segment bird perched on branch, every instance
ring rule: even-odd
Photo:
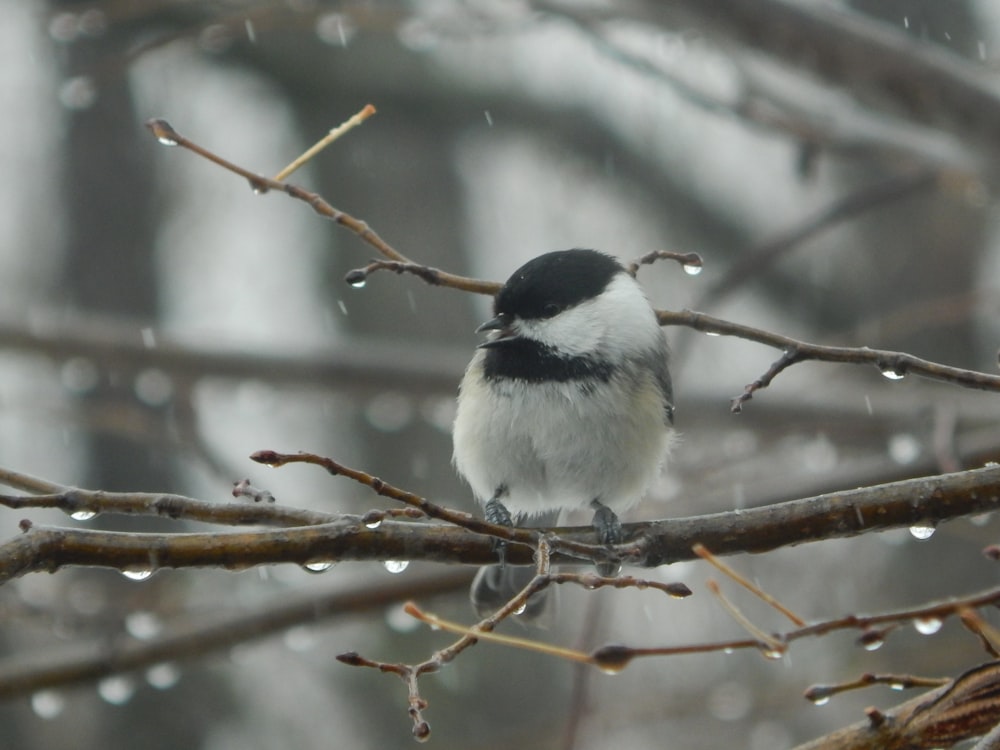
[[[454,462],[484,508],[487,521],[502,524],[555,525],[562,510],[592,507],[598,543],[612,545],[622,540],[618,514],[638,502],[659,473],[673,434],[673,399],[666,338],[641,287],[615,258],[595,250],[573,249],[540,255],[514,272],[494,299],[494,317],[476,330],[489,333],[469,364],[461,384],[453,432]],[[481,569],[472,586],[472,602],[480,612],[494,611],[520,591],[534,573],[531,569],[504,566],[500,545],[501,564]],[[597,565],[601,575],[616,575],[619,566],[607,562]],[[541,601],[529,601],[528,616],[541,612]]]

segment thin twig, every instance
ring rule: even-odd
[[[758,390],[767,387],[775,376],[792,364],[809,360],[875,365],[887,377],[898,379],[910,373],[931,379],[983,390],[1000,391],[1000,377],[932,362],[905,353],[870,349],[816,345],[691,311],[656,311],[661,325],[680,325],[706,332],[739,337],[781,349],[786,353],[762,377],[747,387],[742,395],[733,400],[732,409],[736,412]],[[377,263],[351,272],[347,277],[355,284],[362,283],[373,270],[387,269],[416,275],[429,283],[482,294],[494,295],[501,286],[497,283],[459,276],[417,264],[391,246],[364,222],[337,209],[316,193],[254,173],[221,157],[180,134],[163,119],[151,119],[146,124],[156,138],[165,145],[180,146],[248,180],[255,193],[279,190],[310,205],[316,212],[347,228],[378,251],[390,264]]]
[[[709,578],[706,582],[707,587],[733,619],[745,630],[751,635],[755,642],[763,644],[762,652],[770,658],[776,657],[780,658],[787,646],[779,639],[771,636],[759,628],[737,607],[723,595],[717,583]]]
[[[702,332],[745,339],[783,350],[784,354],[758,381],[747,386],[745,393],[733,400],[733,411],[739,411],[739,407],[756,391],[769,385],[772,378],[792,364],[809,360],[842,363],[873,365],[886,377],[892,380],[898,380],[909,374],[974,389],[1000,392],[1000,376],[950,366],[922,359],[907,353],[861,347],[826,346],[804,342],[785,336],[688,310],[678,312],[666,311],[656,312],[661,325],[682,325]]]
[[[840,693],[866,688],[875,685],[886,685],[895,690],[918,688],[936,687],[946,684],[951,681],[946,678],[931,678],[906,675],[864,673],[854,680],[832,685],[815,685],[808,688],[804,693],[804,697],[811,702],[821,705],[827,702],[834,696]]]
[[[348,467],[328,457],[305,452],[292,454],[279,453],[271,450],[261,450],[251,455],[252,460],[274,467],[295,463],[304,463],[319,466],[334,476],[344,476],[368,487],[378,495],[396,500],[419,510],[428,517],[444,521],[470,531],[529,546],[533,550],[538,547],[544,534],[542,530],[530,528],[516,528],[490,523],[468,513],[440,506],[416,494],[394,486],[366,472]],[[552,542],[555,549],[562,553],[597,562],[606,559],[617,552],[614,547],[583,542],[576,539],[554,538]]]
[[[760,651],[770,657],[777,657],[783,654],[793,642],[825,636],[830,633],[847,630],[878,631],[881,637],[905,623],[941,621],[953,616],[961,616],[961,612],[996,606],[1000,601],[1000,586],[960,597],[927,603],[907,609],[864,616],[852,614],[779,633],[765,633],[751,623],[735,608],[730,609],[735,618],[753,636],[749,639],[654,647],[635,647],[619,645],[601,647],[591,655],[600,660],[614,661],[622,669],[633,660],[640,657],[658,657],[697,653],[726,652],[751,649]],[[717,594],[717,585],[709,587]],[[733,606],[723,599],[727,609]]]
[[[703,544],[699,543],[693,546],[693,552],[699,557],[712,565],[718,570],[737,583],[755,595],[767,604],[778,611],[797,626],[805,626],[805,621],[772,596],[768,594],[759,587],[740,574],[713,554]]]
[[[642,256],[626,266],[626,271],[634,278],[641,266],[652,264],[658,260],[673,260],[680,264],[689,275],[698,275],[704,267],[704,261],[698,253],[682,253],[670,251],[653,251]]]
[[[410,265],[412,261],[393,247],[363,221],[334,207],[318,194],[297,186],[255,173],[229,161],[180,134],[167,121],[160,119],[147,120],[146,125],[161,144],[181,147],[247,180],[255,193],[262,194],[273,190],[282,192],[309,205],[316,213],[346,228],[375,249],[387,259]],[[455,288],[482,294],[495,294],[496,284],[442,272],[445,279],[442,284]]]
[[[360,125],[367,119],[376,113],[375,107],[367,103],[364,108],[340,125],[332,129],[321,139],[277,174],[274,179],[279,182],[284,181],[287,177],[306,163],[340,137],[350,130]]]

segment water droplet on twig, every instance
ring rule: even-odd
[[[931,538],[935,531],[934,525],[930,523],[921,523],[913,525],[909,529],[910,533],[915,539],[923,541]]]
[[[128,569],[121,571],[122,575],[131,580],[138,581],[143,581],[151,577],[154,571],[151,569]]]
[[[334,561],[326,559],[324,560],[316,560],[305,563],[301,566],[306,572],[317,574],[325,572],[334,566]]]
[[[703,266],[699,263],[685,263],[682,267],[686,274],[692,276],[696,276],[700,274],[703,270]]]
[[[926,617],[922,618],[918,618],[913,621],[914,628],[922,635],[932,635],[940,631],[943,625],[943,621],[936,617]]]

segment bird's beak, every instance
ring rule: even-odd
[[[493,332],[487,340],[480,344],[478,348],[488,348],[500,345],[517,337],[511,326],[512,321],[509,315],[502,313],[482,324],[476,329],[476,333]]]

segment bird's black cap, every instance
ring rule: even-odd
[[[622,265],[612,256],[590,249],[571,249],[547,253],[530,260],[513,273],[495,298],[494,310],[497,315],[515,316],[522,319],[537,319],[551,317],[568,308],[599,295],[615,275],[624,271]]]

